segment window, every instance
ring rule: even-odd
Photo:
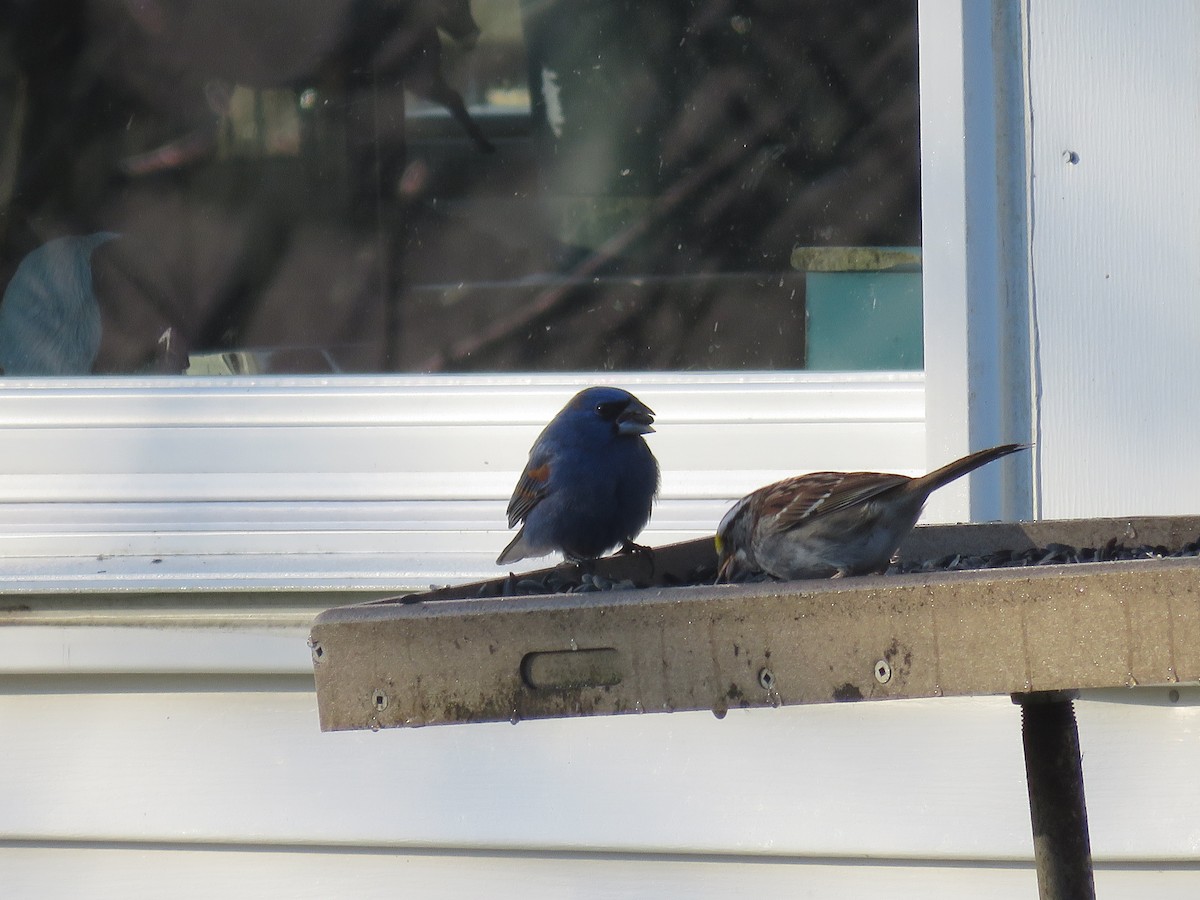
[[[602,0],[212,0],[111,0],[99,3],[12,3],[0,15],[0,200],[6,212],[0,237],[0,363],[6,375],[416,373],[921,369],[920,208],[915,4],[709,0],[669,5]]]

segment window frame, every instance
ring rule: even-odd
[[[1024,172],[1023,137],[1012,127],[1008,143],[994,144],[1024,94],[1019,55],[1023,17],[1017,4],[1003,5],[996,14],[971,3],[918,3],[924,243],[925,373],[571,373],[554,375],[311,377],[6,379],[0,382],[0,419],[22,436],[25,460],[0,477],[0,535],[34,587],[138,585],[153,577],[144,570],[80,578],[79,561],[108,556],[176,562],[170,584],[182,589],[205,583],[205,562],[254,558],[255,584],[337,584],[357,570],[374,573],[380,588],[478,575],[483,545],[503,546],[503,521],[496,520],[524,453],[461,473],[467,496],[484,501],[485,513],[439,535],[450,546],[472,546],[470,564],[422,568],[420,544],[403,566],[386,547],[395,522],[378,514],[389,501],[423,503],[396,513],[437,516],[438,504],[453,504],[453,478],[403,493],[401,471],[364,468],[318,448],[353,439],[371,440],[371,429],[387,429],[389,410],[413,401],[415,387],[430,395],[477,390],[479,403],[460,405],[464,416],[513,421],[525,444],[576,388],[589,383],[617,383],[643,394],[686,393],[695,452],[669,457],[658,515],[677,501],[675,528],[658,529],[657,537],[690,537],[716,525],[722,506],[769,478],[817,468],[881,468],[914,474],[976,447],[1027,434],[1029,413],[1000,402],[1008,383],[997,362],[1022,341],[1022,291],[1006,290],[997,275],[1023,273],[1023,216],[1002,232],[1000,222],[1014,210],[1013,187]],[[184,431],[201,449],[209,438],[270,428],[293,429],[316,442],[306,452],[324,464],[241,471],[220,462],[240,457],[196,451],[195,470],[158,473],[113,466],[105,441],[136,440],[144,461],[160,460]],[[987,472],[949,487],[932,503],[929,518],[946,522],[1029,511],[1031,497]],[[735,426],[750,407],[760,423],[772,422],[777,437],[740,444]],[[755,454],[791,439],[800,424],[811,426],[806,445],[796,445],[788,462],[755,460]],[[991,325],[1009,307],[1018,313],[998,348]],[[221,514],[205,519],[206,503],[226,504],[223,512],[244,517],[241,528]],[[675,410],[660,407],[660,441],[666,441]],[[866,451],[858,426],[869,419],[879,429]],[[223,577],[233,586],[248,570],[227,564]],[[455,452],[455,429],[441,429],[445,452]],[[437,436],[440,418],[426,408],[423,423]],[[972,155],[990,142],[994,152]],[[180,527],[199,512],[193,528]],[[975,95],[989,87],[987,103]]]

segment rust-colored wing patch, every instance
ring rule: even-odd
[[[525,520],[531,510],[546,496],[551,467],[546,463],[532,467],[532,462],[524,469],[507,506],[508,524],[510,528]]]

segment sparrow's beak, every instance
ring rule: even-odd
[[[639,435],[652,433],[656,430],[652,426],[654,419],[654,411],[636,399],[631,399],[625,409],[616,420],[618,433],[625,435]]]
[[[715,547],[718,558],[718,570],[714,584],[719,584],[726,583],[731,573],[734,558],[733,554],[725,554],[725,542],[721,534],[715,535]]]

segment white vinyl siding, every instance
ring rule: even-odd
[[[1042,514],[1046,517],[1191,513],[1200,506],[1200,475],[1194,462],[1198,420],[1193,400],[1200,375],[1200,256],[1194,251],[1200,231],[1200,191],[1190,150],[1200,142],[1200,5],[1187,1],[1154,3],[1042,2],[1030,7],[1029,38],[1033,226],[1031,259],[1038,341],[1038,462]]]
[[[0,864],[8,897],[261,897],[396,896],[543,896],[692,898],[777,893],[789,896],[856,897],[868,889],[902,897],[1035,896],[1017,710],[1007,698],[916,700],[737,712],[719,721],[707,712],[320,734],[310,678],[302,675],[159,676],[9,677],[0,696],[0,733],[6,749]],[[1186,687],[1173,705],[1162,688],[1106,694],[1078,704],[1099,892],[1113,898],[1193,896],[1200,873],[1198,835],[1186,826],[1200,798],[1192,771],[1200,724],[1200,689]]]

